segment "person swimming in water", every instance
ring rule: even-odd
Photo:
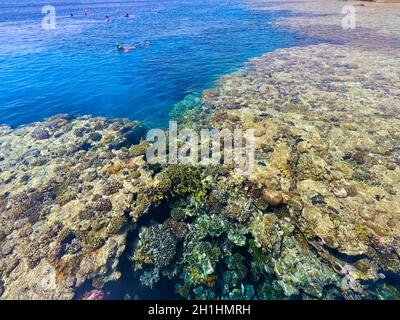
[[[110,19],[108,15],[106,15],[105,18],[105,22],[108,22],[106,23],[110,22]]]
[[[129,18],[129,13],[127,11],[126,14],[124,16],[125,18]]]
[[[125,47],[121,45],[118,42],[116,45],[118,51],[124,51],[126,53],[130,51],[131,50],[135,50],[139,47],[135,46],[127,46]]]
[[[88,10],[86,8],[84,11],[84,16],[88,16]]]
[[[124,50],[124,47],[122,46],[118,43],[116,45],[118,51]]]

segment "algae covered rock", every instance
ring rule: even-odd
[[[0,137],[0,148],[4,157],[0,174],[0,180],[10,180],[7,184],[1,184],[0,193],[8,196],[0,199],[1,248],[0,263],[2,290],[2,299],[72,299],[83,283],[92,280],[100,286],[107,282],[118,279],[117,265],[124,250],[127,231],[125,218],[114,218],[124,216],[124,210],[130,210],[131,202],[127,203],[122,195],[134,190],[129,179],[120,175],[118,170],[112,172],[114,177],[105,181],[104,168],[109,160],[117,157],[99,136],[116,135],[111,124],[102,118],[85,117],[77,118],[60,116],[46,121],[10,130]],[[43,129],[47,132],[47,136],[42,135]],[[125,121],[118,121],[122,126]],[[90,137],[90,143],[86,140]]]

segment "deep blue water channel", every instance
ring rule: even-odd
[[[58,113],[68,113],[74,115],[92,114],[114,118],[121,117],[143,120],[150,126],[164,126],[167,122],[169,112],[173,105],[189,94],[199,92],[212,86],[218,78],[241,67],[247,59],[278,48],[304,44],[306,40],[273,24],[275,19],[288,15],[288,12],[260,12],[251,10],[238,0],[123,0],[119,1],[101,0],[90,1],[74,0],[1,0],[0,5],[0,123],[15,126],[41,120]],[[42,28],[42,5],[53,4],[56,10],[56,30],[46,30]],[[135,51],[119,52],[116,48],[116,43],[126,46],[139,46]],[[149,47],[142,46],[149,39]],[[106,14],[111,19],[105,23]],[[129,18],[124,18],[125,13],[129,13]],[[85,17],[84,9],[89,13]]]

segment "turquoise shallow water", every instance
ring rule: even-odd
[[[278,48],[304,44],[306,41],[271,24],[275,19],[290,14],[286,12],[262,13],[248,10],[240,1],[214,0],[194,1],[190,0],[138,1],[53,1],[56,11],[56,30],[45,30],[41,28],[41,7],[49,2],[38,0],[19,1],[7,0],[0,4],[0,123],[15,126],[40,120],[58,113],[68,113],[77,115],[90,114],[111,117],[126,117],[143,120],[152,126],[164,125],[167,121],[170,108],[187,95],[211,87],[217,78],[240,67],[247,59]],[[142,44],[147,40],[151,40],[151,47],[120,54],[115,47],[117,41],[124,45]],[[110,15],[110,23],[104,22],[105,15]],[[87,17],[82,13],[86,8],[89,13]],[[129,20],[122,16],[129,11]]]

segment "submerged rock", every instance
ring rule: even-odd
[[[272,191],[264,190],[262,193],[262,199],[266,202],[272,206],[276,206],[280,205],[283,201],[283,197],[281,193],[281,192],[276,191]]]
[[[41,140],[48,139],[50,136],[49,132],[47,130],[39,128],[40,129],[35,130],[32,134],[33,137],[37,140]]]

